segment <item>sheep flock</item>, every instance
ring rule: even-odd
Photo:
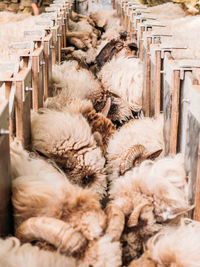
[[[163,113],[154,118],[145,118],[142,104],[143,92],[143,66],[138,57],[137,41],[126,32],[120,24],[119,18],[114,10],[98,8],[99,3],[92,3],[96,10],[90,10],[89,15],[82,15],[72,11],[67,32],[67,46],[62,53],[62,64],[53,66],[51,89],[54,95],[46,100],[43,107],[37,112],[31,111],[31,147],[29,151],[24,149],[19,141],[15,139],[10,142],[12,186],[12,199],[14,223],[14,237],[0,238],[0,266],[11,267],[18,266],[25,267],[122,267],[200,267],[200,223],[188,218],[188,212],[193,209],[188,200],[188,186],[186,173],[184,167],[184,159],[182,154],[165,156],[163,130]],[[0,50],[1,57],[7,60],[17,58],[7,48],[9,42],[25,40],[22,31],[34,24],[37,18],[25,15],[10,15],[1,11],[0,16],[1,39]],[[168,23],[168,27],[178,33],[178,23],[185,23],[186,29],[193,21],[193,17],[187,17],[179,6],[168,2],[164,8],[160,6],[148,9],[156,16]],[[17,26],[18,31],[17,36],[13,31]],[[198,28],[194,38],[198,38],[199,30]],[[166,15],[167,7],[170,13]],[[199,20],[198,16],[194,19]]]

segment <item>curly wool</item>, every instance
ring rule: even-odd
[[[1,239],[0,240],[0,266],[13,267],[17,266],[24,267],[34,267],[38,266],[43,267],[73,267],[77,266],[76,263],[75,259],[68,257],[66,257],[62,255],[57,252],[50,252],[42,250],[39,249],[39,248],[28,243],[23,245],[21,245],[19,240],[14,237],[10,237],[5,240]]]
[[[83,187],[90,188],[101,196],[104,196],[106,185],[106,177],[104,171],[105,160],[100,149],[97,145],[91,132],[91,130],[85,118],[80,114],[75,114],[73,115],[65,111],[61,112],[53,110],[44,109],[40,110],[41,114],[35,114],[32,117],[32,147],[55,161],[64,171],[72,182],[80,185]]]

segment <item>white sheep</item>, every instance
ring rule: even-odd
[[[72,182],[80,185],[86,188],[90,188],[102,197],[105,193],[106,185],[106,179],[104,167],[105,161],[100,149],[97,145],[88,123],[86,119],[80,114],[75,114],[73,115],[65,111],[61,112],[53,110],[42,109],[39,114],[33,113],[31,122],[32,138],[32,148],[37,151],[54,160],[61,167]]]
[[[8,237],[10,238],[4,239],[6,240],[0,239],[0,266],[13,267],[17,266],[24,267],[37,267],[35,266],[42,267],[76,267],[76,260],[72,258],[64,256],[57,252],[52,252],[41,250],[37,247],[30,244],[29,243],[21,245],[19,240],[17,238],[13,237]]]
[[[102,112],[103,113],[97,113],[94,109],[92,104],[91,101],[78,99],[79,98],[70,99],[63,93],[61,93],[56,96],[51,98],[48,98],[45,104],[46,107],[52,109],[59,110],[57,111],[62,111],[66,110],[72,114],[77,114],[81,113],[87,120],[91,128],[93,134],[97,143],[101,148],[102,149],[102,153],[105,155],[110,137],[115,133],[116,129],[113,123],[107,118],[106,117],[110,107],[106,108],[106,106]]]
[[[122,123],[133,117],[130,106],[127,101],[123,100],[120,95],[116,93],[102,88],[100,83],[89,70],[81,68],[76,61],[67,61],[60,66],[56,65],[53,69],[53,85],[55,93],[54,94],[60,91],[70,98],[77,98],[91,100],[94,107],[97,112],[101,112],[105,106],[107,102],[108,98],[112,99],[111,100],[110,108],[107,117],[113,122],[118,123]]]
[[[109,175],[109,180],[113,181],[119,177],[119,175],[123,175],[127,171],[136,166],[146,159],[153,159],[159,156],[161,152],[163,152],[164,147],[163,132],[163,117],[161,114],[157,119],[147,118],[140,119],[131,121],[122,127],[110,138],[107,150],[106,159],[107,157],[107,171]]]
[[[110,189],[109,194],[111,201],[107,204],[106,211],[108,218],[108,226],[106,232],[112,236],[113,240],[121,240],[123,251],[123,263],[126,264],[139,256],[147,239],[162,229],[165,224],[172,223],[177,224],[181,215],[194,207],[188,205],[186,177],[183,164],[183,160],[181,160],[179,155],[175,157],[160,159],[155,162],[149,161],[145,161],[138,167],[133,168],[131,171],[126,172],[126,174],[113,182]],[[164,160],[167,164],[163,170]],[[125,218],[127,219],[127,223],[125,223]],[[180,164],[178,168],[176,164]]]
[[[109,62],[104,65],[101,70],[98,74],[98,77],[101,81],[105,89],[115,92],[121,96],[125,100],[128,102],[132,110],[136,112],[142,110],[142,99],[143,77],[143,68],[142,64],[138,58],[129,58],[120,56],[113,59]]]
[[[160,232],[150,239],[147,244],[145,251],[141,258],[132,262],[128,267],[136,267],[140,266],[145,267],[155,267],[159,265],[161,267],[167,266],[180,267],[200,267],[200,261],[199,257],[200,253],[200,241],[199,243],[200,235],[200,226],[199,222],[187,219],[183,219],[180,226],[176,227],[164,228],[164,230]]]
[[[14,211],[16,235],[23,241],[43,240],[53,245],[57,248],[66,253],[72,253],[79,250],[86,245],[86,240],[92,240],[99,237],[105,228],[105,214],[101,209],[98,196],[93,192],[71,184],[65,175],[49,163],[44,160],[34,156],[23,149],[21,145],[14,142],[11,146],[11,162],[13,182],[12,183],[12,200]]]

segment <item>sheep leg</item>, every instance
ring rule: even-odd
[[[76,231],[67,223],[60,220],[48,217],[32,217],[23,222],[16,230],[16,236],[24,242],[28,242],[36,240],[43,240],[53,245],[57,248],[64,253],[71,254],[76,252],[86,245],[86,240],[80,232]]]
[[[121,209],[116,205],[112,204],[108,204],[108,205],[105,210],[108,220],[107,224],[107,228],[106,233],[110,235],[112,239],[112,241],[118,241],[120,238],[124,228],[125,220],[125,216]]]

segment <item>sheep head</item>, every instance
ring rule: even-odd
[[[159,156],[162,151],[162,149],[160,149],[154,152],[146,152],[146,150],[144,146],[139,144],[135,144],[137,145],[134,145],[130,148],[129,148],[127,152],[123,157],[121,161],[119,172],[119,175],[124,175],[124,173],[134,167],[136,167],[140,165],[140,163],[147,159],[149,159],[153,160]]]
[[[111,60],[113,56],[117,54],[120,50],[121,51],[124,45],[122,41],[113,39],[103,47],[103,48],[97,56],[96,58],[97,66],[100,68],[107,62]]]
[[[91,96],[91,100],[95,109],[99,112],[104,112],[102,113],[107,114],[107,118],[109,119],[118,127],[125,122],[130,119],[133,119],[133,116],[130,105],[124,100],[116,93],[108,90],[104,91],[102,88],[101,92],[94,97]]]

